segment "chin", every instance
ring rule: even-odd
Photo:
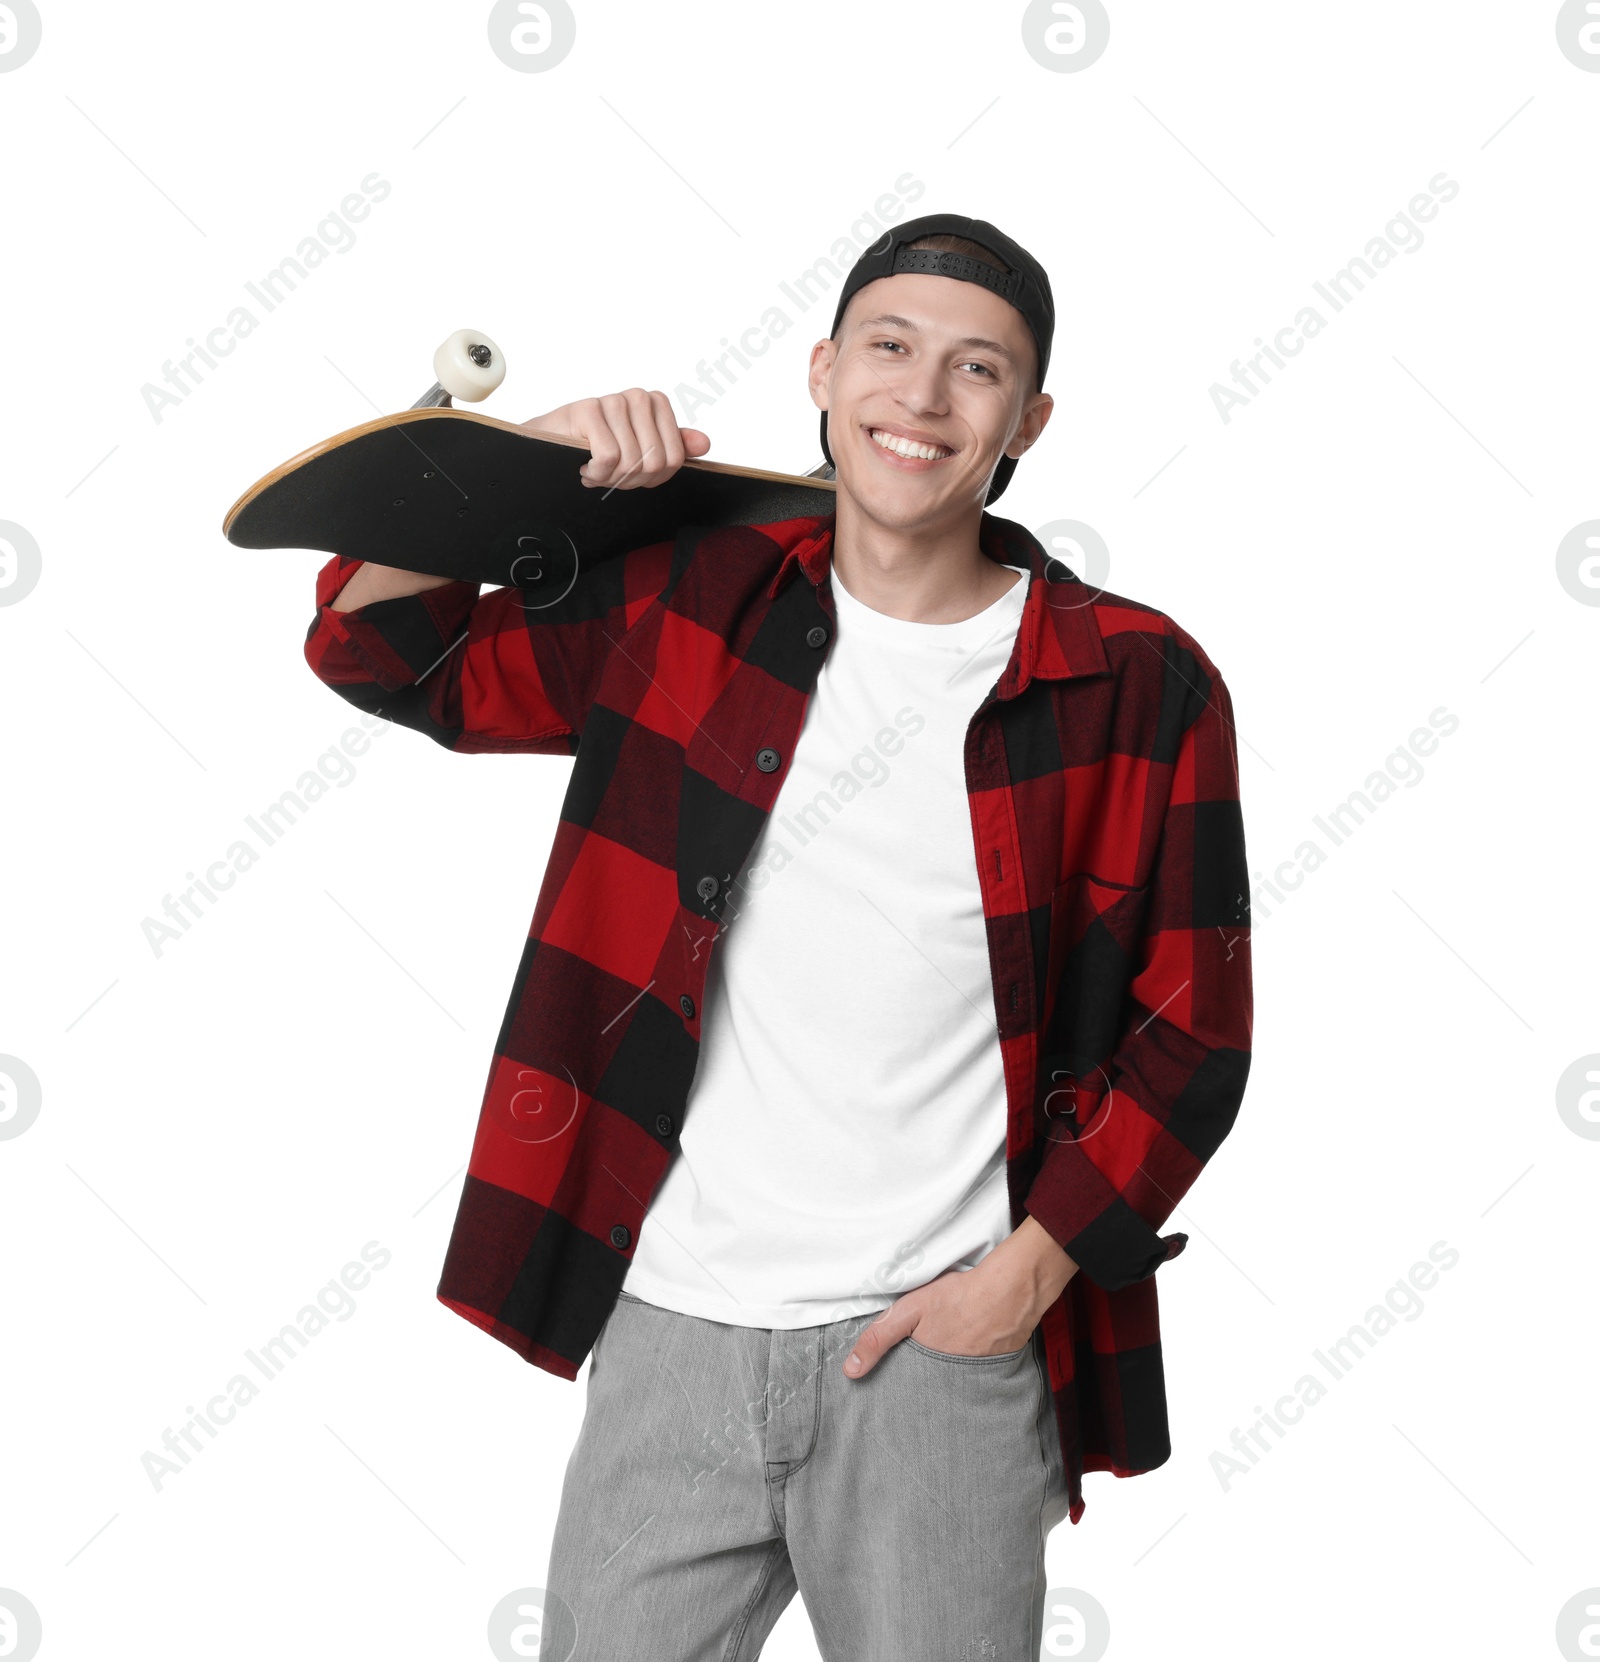
[[[962,514],[973,505],[972,499],[951,495],[947,489],[931,490],[922,480],[912,477],[897,479],[869,470],[865,481],[852,470],[851,475],[837,474],[836,481],[840,494],[847,495],[874,520],[887,526],[905,528]],[[988,489],[987,484],[976,499],[979,506]]]
[[[893,480],[838,476],[837,484],[840,495],[847,495],[876,522],[893,526],[910,526],[937,515],[941,505],[931,493]]]

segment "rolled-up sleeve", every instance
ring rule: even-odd
[[[336,555],[317,573],[317,612],[306,633],[304,657],[316,676],[355,706],[423,733],[449,749],[467,752],[574,753],[608,653],[662,591],[672,570],[672,544],[663,542],[634,550],[585,572],[560,604],[536,608],[520,588],[498,588],[480,596],[476,583],[460,581],[340,612],[332,604],[363,562]]]

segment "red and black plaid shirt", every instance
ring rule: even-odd
[[[746,528],[695,529],[593,566],[555,603],[532,609],[529,593],[459,582],[340,613],[329,606],[360,563],[337,555],[321,570],[305,655],[316,674],[352,703],[463,752],[546,753],[575,759],[548,863],[498,1041],[437,1296],[538,1367],[572,1380],[612,1309],[650,1201],[675,1155],[696,1065],[706,967],[723,908],[779,794],[834,627],[831,515]],[[1247,1079],[1251,1025],[1249,901],[1230,695],[1200,645],[1160,611],[1085,587],[1018,524],[985,513],[979,539],[988,556],[1032,571],[1012,657],[969,724],[964,759],[1008,1100],[1007,1159],[1013,1226],[1031,1212],[1081,1267],[1041,1321],[1075,1523],[1082,1514],[1082,1472],[1142,1473],[1170,1452],[1154,1270],[1182,1249],[1186,1235],[1157,1233],[1234,1122]]]

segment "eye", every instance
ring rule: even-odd
[[[993,378],[994,372],[986,365],[976,361],[970,361],[959,367],[969,367],[978,369],[985,375]]]
[[[892,347],[903,350],[903,345],[899,342],[891,340],[882,340],[872,343],[875,347],[879,346]]]

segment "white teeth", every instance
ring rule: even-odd
[[[936,459],[952,453],[945,448],[918,443],[872,429],[870,435],[877,444],[904,457],[915,459]]]

